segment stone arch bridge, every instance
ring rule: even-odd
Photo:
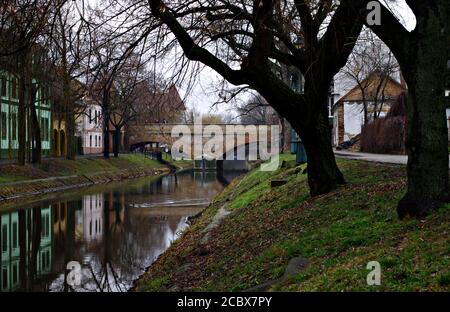
[[[218,165],[226,169],[229,162],[233,160],[232,169],[246,169],[248,166],[248,160],[256,160],[262,158],[259,151],[264,150],[270,151],[273,144],[279,144],[279,132],[277,136],[274,131],[279,131],[278,125],[219,124],[166,124],[149,124],[129,127],[128,132],[130,150],[135,151],[140,149],[157,148],[166,145],[170,148],[174,145],[178,146],[182,139],[186,145],[190,143],[190,156],[187,152],[185,156],[188,159],[201,159],[205,157],[213,158],[218,161]],[[217,146],[222,145],[222,149],[216,153],[216,157],[203,153],[203,146],[207,146],[212,139],[217,140]],[[245,159],[241,159],[244,154]],[[255,156],[255,150],[258,151]]]

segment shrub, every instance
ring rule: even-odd
[[[391,107],[386,117],[379,118],[364,126],[361,133],[361,150],[365,152],[378,153],[392,153],[396,154],[398,153],[405,154],[406,126],[407,121],[406,116],[406,97],[405,93],[401,93],[398,97],[395,103]]]

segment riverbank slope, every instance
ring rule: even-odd
[[[146,176],[159,175],[169,172],[169,168],[155,160],[152,160],[138,154],[122,154],[117,158],[111,158],[107,160],[100,157],[81,157],[74,161],[63,159],[53,159],[43,160],[41,164],[37,165],[26,164],[25,166],[20,166],[13,164],[4,164],[0,165],[0,203],[9,202],[27,197],[73,188],[105,183]]]
[[[338,163],[347,180],[347,184],[328,194],[313,198],[309,198],[304,165],[296,166],[292,155],[282,155],[282,167],[273,172],[263,172],[256,169],[242,178],[234,180],[193,223],[181,237],[149,269],[136,285],[136,291],[176,291],[180,290],[241,291],[264,285],[261,289],[284,291],[450,291],[450,205],[442,207],[439,212],[422,220],[398,220],[396,213],[396,204],[404,193],[406,185],[405,167],[401,166],[340,159]],[[378,261],[381,266],[381,286],[367,286],[367,263],[371,261]],[[286,268],[292,258],[301,259],[302,268],[286,276]],[[287,180],[286,184],[271,188],[270,183],[274,179]]]

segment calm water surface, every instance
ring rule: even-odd
[[[66,194],[22,208],[16,211],[0,214],[1,222],[0,232],[1,262],[0,281],[1,291],[127,291],[133,283],[158,256],[163,253],[188,225],[187,218],[200,212],[224,186],[217,178],[215,172],[186,172],[170,175],[157,179],[145,179],[124,183],[95,190],[85,190],[80,193]],[[72,261],[77,261],[70,264],[76,270],[68,270],[67,265]],[[229,181],[237,173],[227,177]]]

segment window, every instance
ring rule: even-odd
[[[12,278],[12,282],[14,286],[18,281],[18,264],[17,262],[13,264],[12,269],[13,267]]]
[[[41,138],[43,140],[45,140],[45,133],[44,118],[42,117],[40,118],[40,122]]]
[[[101,144],[101,136],[99,136],[99,147],[103,146]]]
[[[15,221],[12,225],[12,247],[13,249],[18,248],[18,223],[16,222]]]
[[[41,136],[43,141],[48,141],[49,139],[49,119],[46,117],[41,117]]]
[[[8,236],[7,238],[8,233],[8,229],[6,224],[2,225],[2,252],[7,252],[8,248],[7,249],[8,241]]]
[[[0,77],[0,95],[4,97],[8,96],[7,95],[7,82],[6,77]]]
[[[291,87],[294,91],[299,92],[300,92],[299,80],[297,75],[295,74],[294,73],[291,77]]]
[[[2,112],[1,115],[1,121],[0,119],[1,125],[1,129],[0,127],[1,133],[1,139],[6,140],[7,138],[7,116],[6,112]]]
[[[50,216],[47,214],[42,217],[42,223],[41,234],[42,238],[48,238],[50,234],[49,228]]]
[[[46,264],[45,268],[47,271],[50,267],[50,250],[46,250],[45,254],[46,260]]]
[[[90,135],[90,138],[89,147],[92,147],[92,135]]]
[[[50,135],[49,122],[49,118],[44,118],[44,122],[45,136],[45,141],[49,141]]]
[[[93,122],[92,121],[92,111],[93,110],[89,109],[89,123]]]
[[[46,257],[46,253],[44,251],[41,255],[42,268],[46,269],[45,268],[47,267]]]
[[[2,285],[2,289],[7,289],[8,287],[8,271],[6,267],[3,267],[2,270],[2,278],[3,282]]]
[[[12,80],[12,98],[17,98],[17,81],[14,77]]]
[[[95,110],[95,116],[94,123],[97,124],[97,110]]]
[[[49,141],[50,139],[50,122],[48,118],[44,118],[44,125],[45,137],[45,141]]]
[[[12,134],[11,136],[12,140],[17,140],[17,113],[11,113],[11,121],[12,125],[11,128]]]

